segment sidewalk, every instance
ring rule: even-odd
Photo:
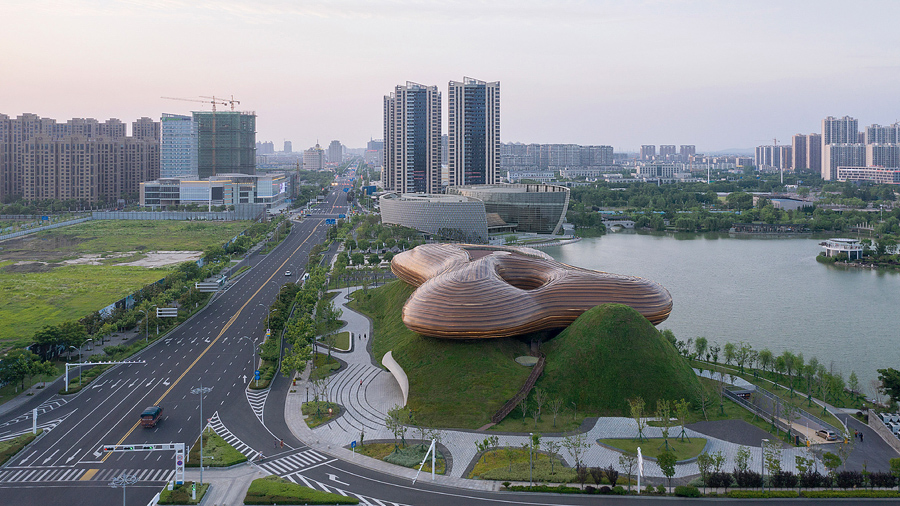
[[[343,414],[331,422],[315,429],[308,428],[300,412],[306,395],[307,369],[299,380],[294,393],[288,393],[285,405],[285,420],[294,435],[317,450],[377,471],[412,479],[416,471],[358,455],[345,448],[350,442],[359,440],[361,432],[365,431],[365,440],[393,440],[393,434],[384,427],[384,420],[389,409],[403,403],[399,387],[390,373],[374,364],[368,349],[368,339],[359,339],[360,333],[370,338],[372,329],[369,319],[347,307],[347,293],[358,288],[340,289],[334,301],[343,312],[343,319],[348,323],[339,330],[353,333],[353,350],[344,353],[333,350],[332,354],[348,365],[333,376],[328,387],[330,399],[345,408]],[[497,490],[499,483],[464,479],[463,474],[477,455],[476,443],[491,435],[498,436],[500,446],[521,446],[529,441],[528,435],[510,435],[463,430],[443,430],[440,441],[452,455],[452,466],[448,474],[437,478],[435,482],[458,487]],[[583,459],[588,466],[618,466],[619,452],[593,443],[600,438],[632,438],[638,432],[633,418],[601,418],[583,435],[590,446]],[[731,468],[740,445],[707,436],[689,429],[688,437],[707,439],[706,451],[713,453],[721,451],[726,459],[725,469]],[[784,449],[782,466],[786,470],[794,470],[794,455],[807,455],[805,448]],[[700,474],[696,461],[676,465],[676,479]],[[653,460],[646,460],[645,475],[651,477],[664,477],[663,473]],[[761,464],[760,447],[750,447],[752,468],[759,468]],[[661,428],[647,427],[644,433],[649,437],[661,437]],[[560,456],[573,468],[574,461],[564,449]],[[563,438],[547,436],[542,440],[562,442]],[[414,437],[415,431],[409,431],[408,438]]]

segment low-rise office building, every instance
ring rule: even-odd
[[[289,196],[289,188],[290,178],[285,173],[277,172],[264,175],[230,174],[222,174],[205,179],[185,178],[162,178],[140,184],[140,203],[141,207],[162,208],[172,205],[185,205],[194,204],[216,206],[230,206],[242,204],[265,204],[266,208],[277,207]]]

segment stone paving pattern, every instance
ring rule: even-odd
[[[314,429],[308,428],[300,412],[306,393],[305,383],[310,370],[304,372],[293,393],[289,393],[285,405],[285,417],[290,428],[297,437],[313,447],[343,459],[352,460],[361,465],[393,474],[413,477],[414,471],[357,455],[343,448],[359,438],[364,430],[366,440],[392,440],[394,435],[383,425],[388,409],[403,403],[399,386],[390,373],[374,364],[367,347],[372,331],[370,319],[347,307],[347,294],[358,288],[340,289],[334,301],[343,312],[342,319],[348,323],[338,331],[352,332],[353,346],[350,352],[332,351],[333,355],[348,364],[332,377],[328,386],[330,400],[343,406],[344,413],[334,421]],[[461,479],[462,475],[477,454],[476,443],[491,435],[497,435],[501,446],[520,446],[528,443],[529,435],[504,435],[486,432],[459,430],[442,430],[441,441],[452,454],[453,465],[448,477],[442,477],[445,482],[470,488],[477,483],[483,484],[477,488],[495,488],[487,483]],[[618,468],[619,452],[598,445],[595,441],[601,438],[632,438],[637,434],[636,424],[632,418],[613,417],[599,419],[585,434],[586,442],[591,443],[584,455],[584,463],[588,466],[606,466],[611,464]],[[706,451],[713,453],[721,451],[726,459],[724,470],[731,470],[740,445],[687,429],[688,436],[708,439]],[[794,455],[808,456],[809,452],[802,448],[783,448],[782,469],[795,471]],[[688,461],[677,465],[675,478],[680,478],[700,474],[696,462]],[[655,461],[644,460],[644,476],[664,477]],[[751,454],[750,469],[761,469],[761,449],[757,447],[749,447]],[[661,428],[648,427],[644,432],[647,437],[661,437]],[[559,452],[567,464],[574,467],[574,459],[564,449]],[[545,436],[541,440],[562,442],[563,438]],[[670,433],[677,434],[681,428],[673,427]],[[412,438],[415,430],[410,430],[406,437]],[[360,339],[359,335],[365,335],[368,339]]]

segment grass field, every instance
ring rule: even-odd
[[[243,504],[251,505],[255,504],[266,505],[287,505],[306,504],[310,505],[319,504],[325,505],[350,504],[359,504],[359,499],[320,491],[296,484],[277,476],[268,476],[253,480],[244,499]]]
[[[2,267],[11,262],[2,262],[0,266],[0,346],[28,344],[34,332],[46,325],[56,324],[68,320],[81,318],[112,303],[149,283],[157,281],[167,275],[169,269],[151,269],[129,266],[101,266],[79,265],[58,267],[44,272],[18,273],[5,271]]]
[[[228,467],[246,461],[247,458],[214,432],[208,430],[203,432],[203,456],[206,466],[217,467]],[[198,467],[200,460],[200,437],[190,450],[188,462],[185,464],[189,467]]]
[[[357,446],[355,450],[359,454],[380,460],[383,460],[396,451],[394,443],[366,443],[365,445]],[[402,460],[409,464],[404,466],[418,470],[429,447],[416,444],[411,444],[404,448],[400,448],[404,455]],[[446,470],[446,463],[442,453],[438,450],[435,462],[435,473],[443,475]],[[422,468],[422,473],[431,473],[431,457],[429,456]]]
[[[48,251],[58,251],[80,253],[98,253],[152,250],[175,251],[201,251],[212,245],[220,245],[243,231],[249,226],[249,222],[239,221],[231,222],[98,220],[39,233],[6,243],[14,250]]]
[[[139,251],[201,251],[212,245],[220,245],[247,228],[249,222],[118,221],[92,221],[35,234],[0,243],[0,348],[27,345],[35,331],[44,326],[81,318],[110,304],[144,286],[167,276],[168,268],[149,269],[144,267],[107,265],[62,265],[57,262],[87,254],[117,253],[138,251],[129,258],[108,259],[111,263],[138,259],[144,255]],[[30,261],[34,263],[21,266],[14,263]]]
[[[556,455],[551,456],[538,451],[530,455],[528,449],[510,447],[488,451],[481,456],[467,478],[474,479],[485,479],[501,481],[528,481],[530,477],[537,481],[544,481],[553,483],[570,482],[576,480],[576,473],[574,469],[565,466],[561,458]],[[530,459],[534,460],[534,472],[530,473],[529,467]]]
[[[0,465],[2,465],[8,460],[20,451],[38,436],[44,429],[39,429],[37,434],[27,433],[12,439],[7,440],[0,442]]]

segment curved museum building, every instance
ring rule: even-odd
[[[570,196],[569,188],[561,186],[544,184],[496,184],[449,187],[448,194],[465,196],[484,202],[485,213],[498,215],[502,220],[520,232],[555,234],[559,232],[565,218]]]
[[[484,203],[479,200],[459,195],[408,194],[386,193],[379,198],[382,223],[404,226],[446,239],[474,243],[486,243],[488,238],[487,220]]]

